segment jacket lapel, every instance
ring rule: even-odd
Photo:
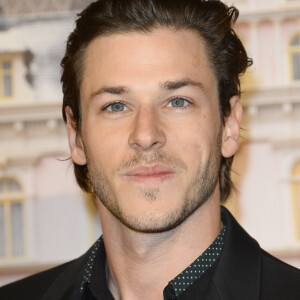
[[[71,299],[73,300],[76,298],[75,295],[80,285],[81,280],[83,271],[83,267],[87,260],[89,255],[89,251],[77,259],[76,259],[68,263],[65,268],[57,277],[57,278],[43,296],[42,300],[58,300],[62,299],[67,300]],[[70,290],[72,290],[72,295],[66,296],[67,293],[69,295]]]
[[[248,300],[254,300],[259,299],[260,287],[261,259],[261,250],[257,242],[251,237],[245,231],[237,222],[226,208],[221,207],[223,223],[226,224],[227,232],[226,232],[224,248],[217,266],[212,283],[208,292],[207,299],[214,300],[220,299],[225,300],[239,299]]]

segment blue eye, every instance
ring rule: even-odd
[[[125,110],[128,110],[125,105],[126,104],[124,104],[120,102],[114,102],[116,103],[112,103],[106,106],[104,109],[105,110],[112,112],[121,112]]]
[[[177,107],[179,108],[182,107],[186,106],[191,103],[183,98],[175,98],[173,99],[169,102],[168,106]]]

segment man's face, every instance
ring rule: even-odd
[[[196,32],[185,30],[158,29],[150,33],[124,33],[95,38],[87,48],[84,73],[81,88],[82,125],[80,137],[83,143],[77,142],[77,151],[81,152],[80,158],[72,154],[73,161],[79,164],[87,163],[91,182],[98,197],[107,210],[123,223],[134,230],[145,232],[153,232],[164,231],[174,227],[182,222],[203,204],[213,198],[219,198],[218,176],[222,143],[222,129],[218,107],[217,84],[207,56],[203,41]]]

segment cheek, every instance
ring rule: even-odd
[[[87,153],[88,158],[90,163],[93,163],[98,170],[102,170],[103,172],[115,170],[122,161],[122,155],[124,156],[125,151],[128,144],[124,132],[123,128],[115,128],[111,126],[106,126],[103,124],[96,124],[95,123],[85,127],[85,135],[84,141]]]
[[[183,145],[185,145],[188,147],[194,145],[194,147],[198,147],[206,143],[212,138],[214,125],[212,125],[212,122],[206,122],[208,121],[205,116],[199,116],[198,118],[194,118],[188,121],[178,125],[177,128],[176,132],[178,139],[178,140],[181,145],[181,141],[184,141]]]
[[[188,162],[192,165],[195,160],[198,161],[203,151],[203,146],[205,143],[205,138],[203,133],[203,129],[196,122],[190,122],[192,123],[180,124],[171,136],[169,133],[169,138],[167,142],[167,149],[169,145],[175,153],[179,156],[184,160]]]
[[[174,137],[179,152],[175,151],[180,155],[184,154],[183,158],[186,160],[189,160],[192,166],[201,161],[204,161],[208,159],[213,146],[214,146],[218,138],[219,127],[215,125],[219,122],[210,118],[206,118],[206,116],[202,116],[194,120],[194,122],[189,122],[181,126],[178,126],[178,130],[175,132]]]

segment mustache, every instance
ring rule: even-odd
[[[187,167],[185,163],[181,160],[173,156],[165,154],[166,153],[160,152],[155,152],[149,153],[137,152],[135,155],[126,161],[123,162],[116,171],[119,172],[131,168],[136,167],[142,164],[145,165],[149,165],[153,164],[162,163],[168,165],[169,167],[182,169],[187,171]]]

